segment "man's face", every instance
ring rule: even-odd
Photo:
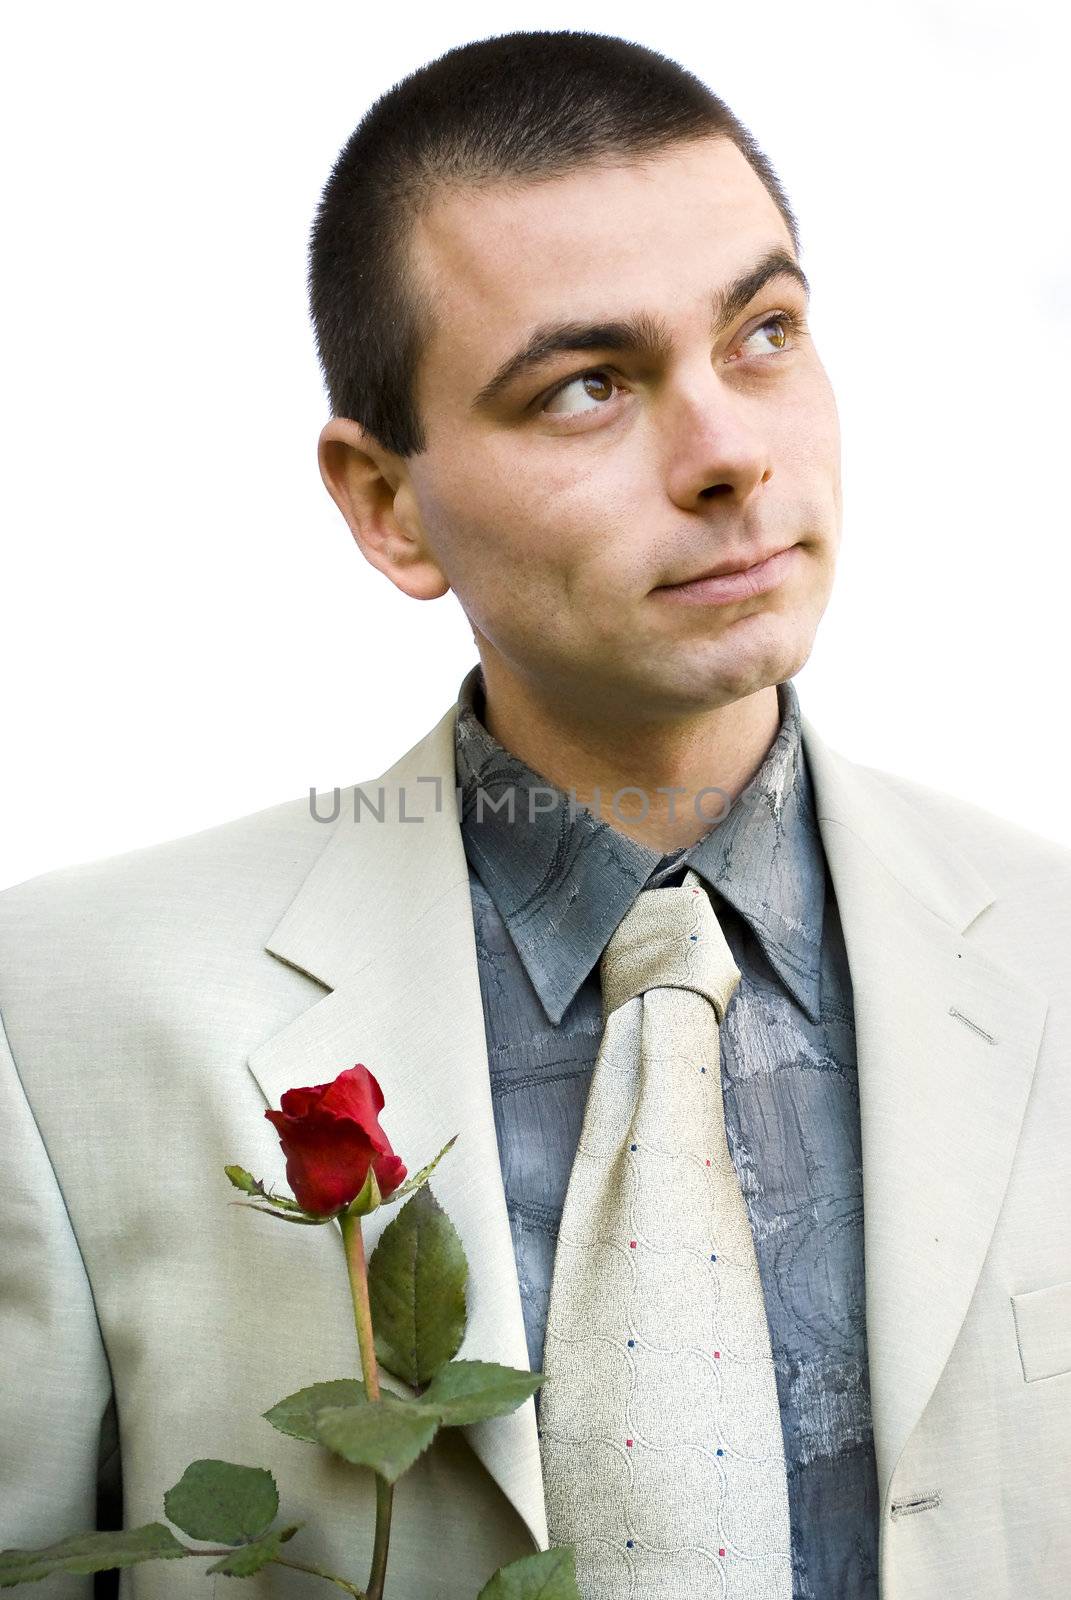
[[[412,243],[414,265],[434,304],[434,330],[418,368],[415,398],[428,437],[427,450],[404,463],[407,510],[474,628],[482,657],[541,695],[595,717],[657,721],[712,709],[792,676],[806,660],[830,593],[840,532],[839,427],[830,383],[805,329],[806,290],[783,269],[716,323],[720,299],[775,253],[794,261],[789,232],[765,189],[736,147],[720,137],[679,145],[647,161],[517,185],[467,189],[440,197],[417,225]],[[671,588],[716,566],[739,568],[790,546],[771,588],[718,603],[698,589]],[[480,399],[493,377],[537,332],[574,323],[573,349],[558,349]],[[636,333],[578,329],[638,321]]]

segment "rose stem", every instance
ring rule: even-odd
[[[344,1213],[339,1216],[353,1301],[355,1322],[365,1388],[370,1402],[380,1401],[380,1390],[368,1290],[367,1271],[360,1216],[348,1216]],[[367,1589],[368,1600],[382,1600],[389,1544],[393,1494],[393,1485],[376,1473],[376,1519],[372,1562]]]

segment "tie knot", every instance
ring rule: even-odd
[[[634,997],[656,987],[687,988],[705,996],[715,1008],[719,1027],[741,976],[703,884],[690,868],[681,886],[642,891],[609,940],[600,963],[604,1017]]]

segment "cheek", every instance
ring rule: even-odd
[[[512,526],[526,528],[529,550],[569,579],[570,587],[583,586],[586,576],[598,575],[600,586],[614,586],[614,578],[643,560],[644,530],[650,530],[660,477],[651,438],[611,426],[567,436],[534,438],[519,449],[515,440],[496,463],[496,475],[505,486],[504,515]]]
[[[793,454],[813,478],[839,474],[840,442],[839,419],[833,390],[823,368],[818,367],[812,376],[812,381],[793,394],[793,404],[786,436]]]
[[[456,564],[485,587],[489,584],[569,592],[589,568],[611,563],[625,523],[624,512],[633,499],[607,458],[581,458],[581,440],[541,441],[523,449],[512,438],[477,461],[470,452],[436,477],[429,528],[434,521],[444,553],[450,548]]]

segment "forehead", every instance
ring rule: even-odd
[[[434,309],[433,330],[423,353],[417,388],[433,402],[433,390],[481,380],[532,327],[559,316],[602,318],[621,311],[660,311],[670,320],[694,312],[709,321],[710,294],[755,258],[756,247],[780,243],[791,253],[791,238],[776,205],[743,155],[724,137],[677,145],[652,157],[607,168],[584,167],[560,177],[525,183],[495,182],[440,194],[415,224],[410,244],[411,264]]]

